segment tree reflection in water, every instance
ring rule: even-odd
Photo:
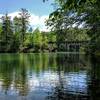
[[[46,100],[44,99],[54,100],[98,100],[100,99],[99,94],[100,96],[100,67],[99,62],[97,62],[94,58],[91,63],[89,56],[88,58],[83,54],[60,53],[50,53],[52,54],[46,53],[38,53],[36,54],[1,54],[0,57],[0,97],[3,96],[3,98],[9,96],[15,96],[14,99],[16,98],[25,97],[26,100]],[[11,98],[7,100],[13,100]],[[4,100],[6,99],[1,99]]]
[[[75,54],[77,55],[69,54],[71,55],[67,54],[69,55],[64,55],[64,57],[59,57],[58,55],[57,60],[58,65],[57,69],[59,80],[58,84],[57,85],[52,91],[53,92],[47,93],[50,95],[46,98],[52,100],[78,100],[84,99],[84,100],[88,98],[87,91],[87,79],[86,81],[87,76],[86,72],[84,71],[82,72],[76,72],[79,71],[82,67],[85,71],[86,70],[86,68],[89,68],[84,64],[88,62],[83,61],[85,60],[84,59],[82,60],[80,56],[81,55]],[[66,73],[67,71],[67,75]]]
[[[25,64],[23,59],[23,55],[15,55],[9,56],[7,53],[5,58],[3,55],[0,57],[0,79],[2,86],[1,85],[2,91],[6,91],[4,93],[7,95],[16,93],[17,95],[18,91],[20,95],[26,95],[28,91],[27,77],[26,70],[27,72],[26,67],[24,64]]]

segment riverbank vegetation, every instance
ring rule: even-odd
[[[1,17],[2,21],[0,25],[0,52],[46,52],[57,51],[57,43],[67,41],[74,41],[89,40],[89,36],[86,34],[87,30],[87,29],[78,28],[76,27],[72,27],[65,29],[62,31],[51,30],[50,32],[43,32],[38,29],[40,28],[36,28],[34,31],[30,26],[28,20],[30,16],[29,11],[25,9],[21,9],[18,18],[17,16],[12,19],[6,13],[2,18]],[[55,44],[54,45],[50,45],[50,43],[54,43],[55,41]],[[59,31],[61,33],[60,35],[59,33]],[[59,35],[58,37],[58,33]],[[59,37],[59,39],[57,38]]]
[[[5,14],[2,18],[1,17],[2,21],[0,24],[0,52],[29,52],[29,49],[32,53],[34,50],[34,52],[36,51],[37,52],[45,48],[46,50],[47,48],[47,43],[50,41],[54,42],[55,40],[56,42],[56,36],[54,32],[40,32],[38,28],[37,28],[33,31],[32,27],[29,26],[29,22],[28,22],[30,15],[26,9],[21,9],[19,15],[19,17],[17,17],[17,16],[12,19],[7,15],[9,14]]]
[[[56,8],[54,12],[50,14],[48,23],[47,23],[48,25],[54,27],[52,28],[56,28],[54,29],[59,32],[60,31],[65,30],[63,29],[68,29],[73,25],[78,26],[78,28],[81,24],[81,28],[84,29],[84,28],[87,29],[86,35],[87,34],[90,38],[90,40],[92,44],[92,46],[90,46],[90,50],[89,52],[93,54],[93,53],[98,54],[99,54],[100,50],[100,6],[99,8],[100,4],[100,0],[55,0],[55,2]]]
[[[13,21],[6,13],[2,18],[1,17],[2,21],[0,25],[0,52],[44,52],[49,51],[47,52],[53,51],[57,51],[57,45],[59,42],[74,41],[90,41],[90,46],[89,53],[94,53],[99,54],[100,50],[100,9],[99,4],[100,6],[100,1],[98,0],[76,0],[78,1],[72,0],[55,0],[55,4],[54,2],[55,7],[56,7],[54,12],[53,12],[49,15],[49,19],[46,21],[46,25],[50,28],[51,28],[51,31],[47,32],[41,32],[37,27],[34,31],[29,25],[29,20],[28,22],[30,15],[27,9],[21,9],[18,18],[17,16],[13,18]],[[50,45],[51,42],[55,42],[57,44],[51,45]]]

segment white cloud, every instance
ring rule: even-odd
[[[45,22],[47,18],[48,20],[48,16],[46,15],[42,16],[38,16],[34,14],[31,14],[31,16],[29,20],[31,26],[34,26],[34,29],[36,27],[40,27],[38,28],[42,31],[48,31],[47,27],[45,26]]]
[[[41,31],[49,31],[49,29],[47,29],[46,25],[45,27],[45,22],[47,18],[48,20],[48,15],[39,16],[32,13],[29,15],[31,15],[29,19],[29,22],[30,24],[33,28],[34,29],[38,27]],[[17,10],[16,12],[11,13],[10,12],[9,17],[10,15],[12,20],[15,16],[19,17],[19,12]],[[4,15],[2,14],[0,14],[0,17]]]
[[[3,15],[4,14],[0,14],[0,19]]]
[[[19,12],[14,12],[12,13],[7,14],[12,17],[11,18],[12,20],[15,16],[19,17]]]

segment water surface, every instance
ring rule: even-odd
[[[83,55],[85,54],[65,53],[36,53],[34,54],[0,54],[0,100],[100,100],[100,64],[95,59],[91,60],[90,57]]]

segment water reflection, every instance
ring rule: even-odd
[[[99,62],[94,61],[95,59],[91,60],[93,61],[91,63],[90,57],[86,57],[84,54],[80,54],[60,53],[50,53],[52,54],[47,53],[41,54],[43,53],[38,53],[36,54],[0,54],[0,100],[24,100],[22,99],[29,100],[68,100],[94,100],[98,100],[100,99],[99,94],[100,96],[100,69]]]

